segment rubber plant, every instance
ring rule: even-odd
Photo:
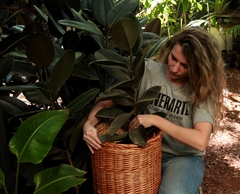
[[[133,108],[134,112],[125,113],[129,118],[134,115],[140,113],[142,109],[149,101],[154,99],[159,88],[154,88],[137,101],[136,90],[143,73],[145,56],[149,57],[157,51],[163,40],[159,36],[160,25],[158,19],[150,24],[151,28],[146,31],[142,30],[148,20],[144,18],[137,18],[136,14],[138,10],[139,0],[123,0],[119,1],[109,0],[94,1],[84,0],[61,1],[51,0],[42,0],[44,9],[34,6],[36,17],[31,18],[22,10],[10,14],[8,10],[0,10],[0,25],[2,29],[0,44],[0,112],[2,116],[1,122],[2,126],[0,139],[1,149],[1,161],[10,167],[10,172],[3,166],[2,170],[5,176],[1,173],[1,185],[5,184],[9,191],[12,188],[9,183],[10,175],[15,174],[15,170],[11,168],[20,165],[18,190],[27,193],[34,193],[31,189],[27,191],[27,185],[35,188],[32,176],[45,169],[65,164],[87,171],[90,158],[88,149],[82,138],[82,126],[95,101],[97,95],[102,92],[98,100],[103,100],[107,98],[112,98],[120,104],[121,99],[112,95],[116,91],[122,91],[129,88],[124,98],[128,101],[127,108]],[[33,116],[31,123],[38,120],[37,114],[47,114],[51,118],[48,111],[58,115],[58,111],[64,111],[69,110],[68,116],[55,137],[50,150],[39,165],[18,161],[17,165],[11,159],[7,160],[9,153],[8,146],[12,147],[13,139],[26,134],[20,132],[22,124]],[[80,187],[76,186],[73,191],[78,193],[88,181],[85,181]],[[117,33],[115,29],[122,31],[128,30],[125,36]],[[133,24],[133,31],[126,27],[125,23]],[[115,40],[119,38],[123,40],[123,47]],[[146,132],[142,127],[138,130],[139,134]],[[138,145],[144,145],[143,141],[139,138]],[[91,192],[91,185],[86,187],[87,192]],[[51,131],[45,131],[45,139]],[[2,146],[3,142],[9,142],[13,138],[10,145],[6,143]],[[135,135],[145,139],[144,135]],[[88,178],[88,172],[83,176]],[[131,43],[127,48],[126,43]],[[149,45],[151,49],[146,49]],[[113,86],[113,82],[118,84]],[[15,137],[14,133],[19,134]]]

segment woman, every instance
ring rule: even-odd
[[[218,128],[222,115],[223,90],[225,86],[224,65],[219,46],[215,38],[205,30],[193,28],[186,28],[173,36],[161,47],[160,51],[154,60],[147,60],[144,74],[139,91],[140,95],[149,88],[156,85],[161,85],[161,90],[158,99],[151,103],[147,108],[147,114],[139,115],[133,119],[129,125],[129,130],[133,130],[142,124],[146,128],[152,126],[159,128],[163,132],[162,149],[162,181],[160,186],[159,193],[164,194],[196,194],[202,182],[204,174],[204,162],[203,157],[212,133]],[[95,115],[100,109],[114,106],[114,102],[110,100],[98,103],[92,110],[84,126],[84,139],[92,153],[101,147],[101,143],[96,134],[96,129],[93,127],[100,121]],[[164,112],[168,115],[165,118],[152,114],[155,112]]]

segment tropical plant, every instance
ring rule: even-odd
[[[44,169],[54,168],[62,164],[66,164],[89,172],[89,152],[85,143],[82,139],[82,126],[100,91],[107,93],[111,88],[118,89],[111,84],[117,82],[120,90],[123,85],[123,79],[127,83],[133,82],[132,76],[140,79],[143,68],[144,56],[150,56],[155,53],[163,40],[154,33],[140,30],[146,23],[146,19],[135,17],[139,2],[135,0],[130,0],[113,1],[109,0],[95,1],[84,0],[80,1],[76,0],[69,2],[44,0],[41,8],[34,6],[36,17],[32,19],[22,10],[12,13],[7,10],[0,11],[0,23],[2,30],[0,42],[0,76],[1,80],[0,97],[1,128],[1,168],[5,175],[1,174],[1,181],[9,191],[14,187],[11,175],[16,173],[15,166],[20,164],[17,190],[26,193],[32,193],[35,188],[33,181],[33,176]],[[69,115],[56,134],[55,138],[51,136],[53,142],[50,150],[40,163],[32,165],[28,163],[14,162],[8,149],[12,138],[16,139],[15,134],[19,139],[26,134],[22,132],[22,124],[26,122],[31,126],[36,126],[39,118],[34,116],[41,113],[46,114],[46,120],[53,118],[48,114],[48,110],[57,116],[57,111],[65,110],[69,109]],[[128,31],[123,42],[123,49],[115,40],[122,37],[123,36],[113,29],[129,30],[129,25],[126,29],[125,23],[134,25],[133,30]],[[91,193],[91,183],[87,185],[90,176],[88,172],[83,176],[88,179],[81,185],[80,190]],[[157,19],[151,26],[150,30],[156,28],[161,29]],[[43,143],[47,139],[50,132],[48,128],[44,136]],[[137,105],[138,110],[145,101],[139,101]],[[77,185],[76,188],[67,192],[80,192]],[[127,49],[125,44],[130,40],[130,45]],[[117,69],[121,70],[121,75],[117,74]],[[134,39],[130,34],[135,34]],[[35,147],[30,147],[33,152]],[[20,147],[17,143],[14,147]],[[150,50],[145,49],[150,46]],[[101,97],[97,100],[105,99]],[[149,99],[144,96],[144,100]],[[130,102],[136,99],[135,97]]]
[[[190,0],[177,0],[179,1],[171,0],[164,0],[160,1],[154,0],[141,0],[142,4],[143,4],[143,8],[139,14],[139,15],[143,16],[148,17],[150,21],[154,19],[155,18],[160,18],[161,22],[161,32],[160,36],[165,36],[169,37],[183,28],[191,22],[191,24],[195,26],[197,25],[201,25],[203,21],[199,21],[206,11],[206,2],[204,1]]]

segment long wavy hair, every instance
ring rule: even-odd
[[[178,44],[182,47],[183,53],[186,58],[188,64],[189,74],[189,80],[192,92],[190,98],[190,103],[193,103],[195,108],[201,103],[207,103],[210,99],[214,112],[213,116],[215,123],[213,129],[215,130],[219,128],[219,123],[223,116],[223,99],[224,97],[223,92],[226,87],[226,80],[224,70],[224,62],[222,58],[221,51],[218,43],[214,36],[213,36],[207,31],[203,29],[197,28],[185,28],[166,41],[166,42],[161,48],[159,52],[155,57],[154,60],[167,64],[169,55],[174,46],[174,45]]]

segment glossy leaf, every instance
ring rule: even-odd
[[[35,5],[33,5],[34,8],[39,14],[47,23],[48,20],[48,16],[43,12]]]
[[[94,99],[99,92],[100,91],[99,88],[92,88],[80,95],[72,101],[67,105],[67,108],[69,108],[71,113],[72,114],[78,111],[88,104],[88,103]]]
[[[106,17],[109,11],[113,8],[114,4],[114,1],[112,0],[96,0],[98,1],[93,1],[92,4],[92,11],[93,15],[96,19],[102,26],[106,26]]]
[[[17,17],[18,14],[22,12],[22,9],[20,9],[16,11],[10,15],[11,16],[6,19],[5,20],[3,24],[1,26],[8,24],[10,22]]]
[[[37,65],[41,67],[46,67],[50,65],[53,60],[54,56],[54,49],[53,44],[49,37],[46,35],[42,33],[37,32],[28,36],[25,43],[26,49],[26,54],[31,61]]]
[[[29,24],[23,29],[22,36],[26,36],[31,34],[35,32],[39,32],[44,33],[44,29],[43,29],[42,25],[36,22],[32,22]]]
[[[125,64],[122,63],[117,61],[103,60],[97,60],[99,61],[94,61],[89,64],[93,64],[98,65],[105,70],[108,74],[118,78],[122,80],[127,80],[131,79],[128,69],[127,69]]]
[[[36,188],[34,192],[34,194],[47,194],[45,193],[52,194],[61,193],[68,190],[69,188],[74,187],[81,184],[86,180],[82,178],[84,176],[85,172],[74,167],[66,164],[63,164],[59,166],[46,169],[38,173],[34,176],[34,183],[36,184]]]
[[[82,22],[84,23],[88,22],[80,15],[82,14],[80,14],[74,9],[70,8],[70,10],[76,21]]]
[[[107,100],[112,100],[120,98],[128,98],[129,100],[133,100],[128,94],[128,93],[123,90],[119,89],[114,89],[108,92],[106,92],[100,93],[100,94],[97,98],[96,102],[97,100],[97,102]]]
[[[128,61],[125,59],[127,58],[125,58],[119,54],[111,50],[107,49],[101,49],[97,51],[94,54],[95,58],[98,60],[102,60],[106,59],[110,61],[117,61],[123,64],[125,64],[124,68],[125,67],[128,66]]]
[[[98,35],[102,35],[102,33],[98,27],[92,22],[91,21],[87,21],[86,23],[70,20],[64,19],[66,20],[59,20],[58,22],[59,24],[74,28],[82,30],[86,32],[92,33]]]
[[[143,110],[154,100],[158,98],[159,93],[161,89],[161,86],[156,86],[152,87],[145,91],[138,101],[136,102],[137,110],[137,114],[142,113]]]
[[[17,37],[17,40],[13,42],[8,44],[8,46],[5,50],[4,49],[2,53],[0,53],[0,56],[3,56],[7,53],[12,51],[19,45],[25,41],[26,37],[21,37],[23,38]],[[17,36],[21,35],[20,32],[19,34],[13,34],[8,36],[7,38],[12,39],[12,36],[16,36],[17,35]]]
[[[121,109],[119,108],[104,108],[106,109],[102,109],[96,113],[96,115],[97,117],[106,118],[114,119],[115,118],[119,115],[125,112]]]
[[[157,35],[160,35],[161,26],[161,22],[159,18],[156,18],[154,19],[145,26],[144,31],[145,32],[151,32]]]
[[[137,129],[129,130],[129,136],[132,142],[137,145],[142,147],[146,147],[147,138],[147,134],[144,126],[142,125],[140,125]]]
[[[114,25],[112,31],[112,40],[115,45],[119,48],[123,50],[131,52],[130,51],[134,46],[138,38],[138,33],[139,35],[138,28],[138,27],[135,22],[131,19],[127,18],[123,18]]]
[[[112,136],[127,122],[132,115],[133,115],[134,111],[133,111],[129,113],[124,113],[119,115],[112,121],[110,126],[109,129],[109,135],[113,135]]]
[[[84,66],[82,65],[77,67],[75,66],[72,73],[73,75],[84,79],[91,80],[99,80],[98,75],[94,69],[88,66]]]
[[[107,17],[107,26],[111,28],[116,22],[123,18],[128,14],[134,12],[134,11],[137,7],[139,3],[139,0],[121,0],[108,12]]]
[[[0,99],[0,105],[2,110],[7,113],[13,116],[19,115],[20,114],[24,112],[30,111],[30,109],[27,104],[26,104],[22,101],[20,99],[8,96],[1,96]]]
[[[75,61],[75,55],[74,51],[70,50],[66,50],[58,61],[51,75],[48,83],[48,87],[49,91],[53,94],[56,94],[57,92],[67,80],[70,76],[72,73]]]
[[[10,151],[17,156],[17,163],[30,162],[36,164],[40,163],[48,153],[52,146],[52,144],[57,134],[61,128],[68,117],[68,110],[53,110],[51,111],[44,111],[33,116],[24,121],[19,127],[15,134],[11,139],[9,143]]]

